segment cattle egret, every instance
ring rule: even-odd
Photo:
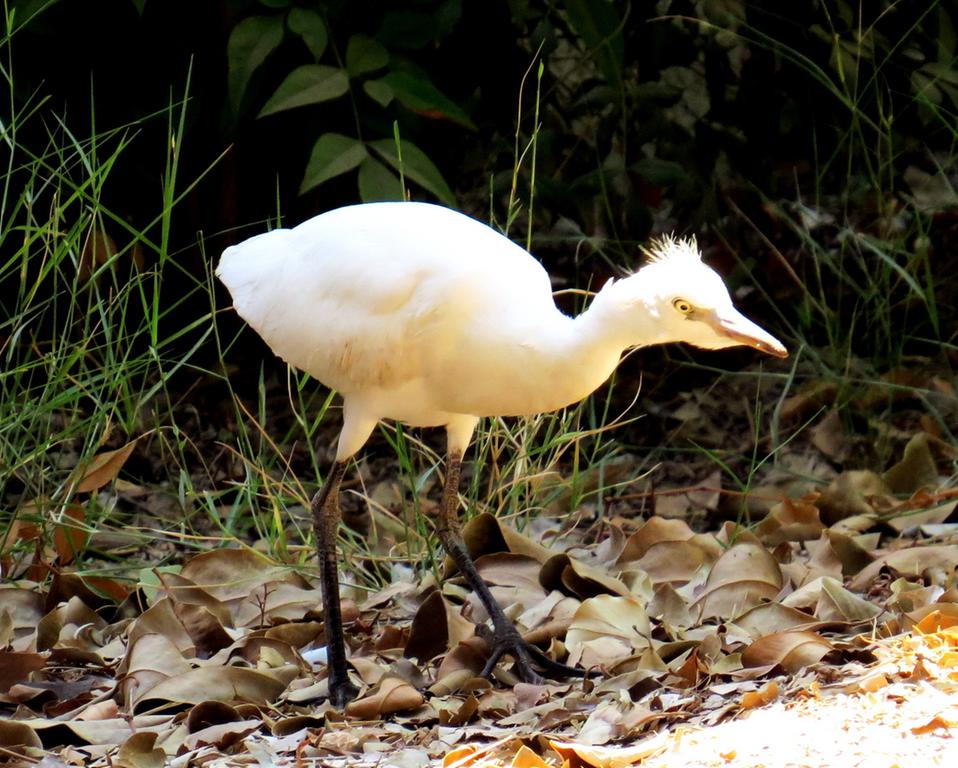
[[[746,345],[781,358],[788,354],[780,342],[735,310],[723,280],[703,263],[694,241],[667,237],[652,244],[649,262],[628,278],[607,281],[582,314],[571,318],[556,308],[547,272],[528,252],[488,226],[459,212],[432,204],[399,202],[355,205],[321,214],[292,229],[278,229],[247,240],[224,251],[216,273],[231,292],[235,309],[283,360],[338,391],[343,399],[343,422],[333,467],[312,502],[329,656],[329,695],[334,706],[341,708],[358,693],[347,675],[336,558],[336,538],[341,516],[337,494],[349,460],[361,449],[380,420],[389,419],[420,427],[446,427],[448,462],[436,529],[446,550],[478,596],[493,622],[492,652],[482,673],[489,676],[504,653],[513,657],[519,677],[529,682],[542,682],[538,670],[554,676],[583,673],[551,660],[539,649],[526,643],[492,596],[463,543],[458,520],[460,463],[481,416],[522,416],[557,410],[585,398],[609,377],[627,348],[678,341],[709,349]]]

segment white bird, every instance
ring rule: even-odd
[[[532,666],[557,675],[583,673],[549,659],[541,650],[525,643],[481,579],[461,537],[458,519],[460,462],[481,417],[530,415],[559,409],[587,397],[611,375],[625,349],[678,341],[713,350],[744,344],[781,358],[788,354],[779,341],[735,310],[723,280],[702,262],[695,241],[667,237],[652,244],[649,263],[627,278],[607,282],[580,315],[571,318],[555,307],[548,273],[528,252],[488,226],[459,212],[432,204],[401,202],[355,205],[321,214],[292,229],[276,229],[226,249],[216,271],[231,293],[235,309],[283,360],[339,392],[343,401],[343,424],[332,469],[312,504],[329,649],[329,699],[340,708],[358,693],[348,678],[339,601],[335,543],[340,519],[338,489],[350,458],[361,449],[380,420],[390,419],[421,427],[443,426],[447,433],[446,476],[437,527],[443,545],[477,593],[494,623],[493,650],[482,674],[490,674],[503,653],[513,656],[519,676],[530,682],[542,680]]]

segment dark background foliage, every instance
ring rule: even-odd
[[[11,3],[23,25],[11,42],[17,104],[40,92],[73,129],[94,123],[101,130],[135,122],[137,136],[122,156],[123,168],[103,191],[105,204],[140,225],[155,208],[161,174],[157,151],[169,130],[164,120],[137,122],[185,96],[189,99],[180,173],[192,180],[229,148],[189,196],[176,220],[178,243],[188,243],[198,231],[220,238],[209,249],[236,237],[221,233],[282,213],[291,222],[359,198],[355,174],[344,174],[302,195],[297,194],[313,142],[324,132],[392,139],[392,122],[434,162],[465,207],[488,219],[490,178],[497,217],[509,192],[520,81],[538,51],[544,64],[537,159],[538,231],[546,231],[562,215],[590,234],[613,234],[618,242],[642,241],[658,223],[691,230],[716,221],[727,211],[722,196],[748,187],[770,198],[872,195],[871,175],[886,174],[885,194],[901,192],[901,173],[911,164],[929,167],[931,154],[951,151],[956,134],[943,115],[955,116],[954,31],[958,18],[954,4],[914,2],[671,2],[649,3],[424,0],[390,3],[250,1],[184,2],[34,2]],[[355,81],[352,95],[260,117],[256,115],[287,74],[312,60],[306,44],[288,29],[290,11],[297,8],[312,11],[324,20],[330,41],[319,61],[338,67],[354,35],[369,35],[387,50],[391,68],[431,84],[474,125],[466,128],[440,106],[395,101],[379,110]],[[228,43],[238,24],[253,17],[287,22],[284,36],[250,77],[237,108],[230,106]],[[868,167],[887,118],[894,147],[886,169]],[[527,81],[522,124],[523,146],[531,133],[535,72]],[[33,123],[33,131],[53,130],[49,124]],[[415,197],[431,196],[413,183]],[[887,201],[857,201],[879,208]]]
[[[562,286],[588,287],[640,261],[638,245],[657,232],[697,233],[707,258],[729,277],[744,311],[762,319],[794,349],[807,345],[819,372],[849,371],[854,358],[875,374],[894,368],[909,355],[952,356],[955,296],[958,75],[954,68],[958,11],[955,2],[811,0],[609,2],[605,0],[405,0],[393,3],[301,0],[9,0],[5,74],[12,91],[0,104],[2,124],[18,126],[6,183],[11,206],[3,223],[9,233],[55,203],[69,206],[138,270],[175,255],[178,269],[164,271],[157,321],[179,328],[210,309],[209,297],[191,289],[225,246],[281,221],[290,225],[338,205],[400,195],[394,146],[402,139],[405,183],[413,199],[441,199],[526,240]],[[46,262],[39,256],[0,271],[0,297],[13,308],[27,272]],[[206,328],[199,322],[170,342],[190,353]],[[112,165],[102,184],[87,183],[87,167],[108,161]],[[631,362],[649,371],[668,350],[648,350]],[[130,344],[145,350],[159,335],[152,325],[146,337],[130,332]],[[195,359],[212,369],[220,351],[207,344]],[[75,148],[68,163],[49,147],[67,144]],[[71,180],[71,194],[58,182],[37,184],[41,178]],[[57,326],[57,313],[43,312],[51,333]],[[170,193],[171,162],[176,161],[176,194]],[[17,238],[6,238],[0,250],[17,247]]]

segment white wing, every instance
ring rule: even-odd
[[[423,367],[469,354],[470,337],[492,316],[499,330],[525,326],[525,319],[543,312],[556,312],[548,276],[539,263],[517,245],[480,222],[446,208],[422,203],[380,203],[343,208],[320,215],[291,230],[275,230],[226,249],[216,272],[231,292],[236,310],[285,361],[344,393],[371,387],[393,388],[427,373]]]

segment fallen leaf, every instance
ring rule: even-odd
[[[912,437],[904,448],[902,459],[883,474],[882,478],[891,492],[897,494],[911,494],[922,488],[934,488],[938,483],[938,473],[935,461],[929,447],[930,436],[924,432],[920,432]]]
[[[751,644],[742,654],[742,662],[747,667],[762,667],[778,665],[789,674],[794,673],[809,665],[817,662],[832,649],[831,644],[815,632],[791,630],[763,636]]]
[[[155,746],[158,734],[150,732],[139,732],[132,735],[121,745],[118,753],[112,762],[118,768],[164,768],[167,762],[164,750]]]
[[[74,474],[72,481],[74,485],[73,489],[74,493],[84,493],[98,490],[115,479],[135,448],[137,440],[133,440],[119,449],[103,452],[94,456]]]
[[[46,664],[46,657],[40,653],[20,652],[13,652],[0,650],[0,698],[14,684],[27,680],[31,673],[44,668]]]
[[[195,704],[208,700],[264,705],[275,702],[300,670],[294,664],[265,672],[239,667],[210,666],[195,668],[179,675],[162,680],[143,694],[134,696],[135,707],[140,708],[146,702],[170,702],[184,704]]]
[[[560,590],[583,599],[609,593],[621,596],[629,596],[631,592],[622,581],[597,568],[591,567],[565,554],[556,554],[543,564],[540,576],[540,582],[547,591]]]
[[[566,635],[565,643],[569,651],[569,665],[581,664],[586,667],[603,666],[634,655],[635,651],[649,647],[649,638],[651,627],[644,605],[634,597],[599,595],[583,602],[573,617]]]
[[[818,497],[816,493],[802,499],[785,498],[771,508],[767,516],[754,528],[754,532],[766,546],[773,547],[783,542],[800,542],[818,538],[824,529],[819,514],[819,510],[815,503]]]
[[[616,768],[634,764],[663,751],[669,739],[669,733],[660,732],[637,743],[623,747],[596,746],[571,742],[549,741],[550,746],[570,765],[582,764],[599,768]]]
[[[422,694],[406,682],[393,677],[386,677],[380,683],[378,688],[365,697],[350,702],[346,708],[346,715],[366,720],[382,717],[399,712],[408,711],[419,707],[424,701]]]
[[[860,592],[866,591],[883,569],[888,569],[899,576],[916,577],[926,573],[936,573],[944,575],[954,573],[958,567],[958,545],[930,545],[911,547],[884,554],[878,557],[851,580],[848,585],[850,589]]]
[[[740,701],[740,706],[744,709],[752,709],[769,703],[777,699],[779,695],[779,690],[776,682],[773,680],[761,687],[758,691],[747,691],[742,694]]]
[[[837,476],[821,494],[818,503],[823,522],[829,525],[855,515],[869,515],[875,513],[875,509],[870,500],[874,497],[887,497],[891,492],[884,480],[877,474],[868,470],[853,470],[844,472]]]

